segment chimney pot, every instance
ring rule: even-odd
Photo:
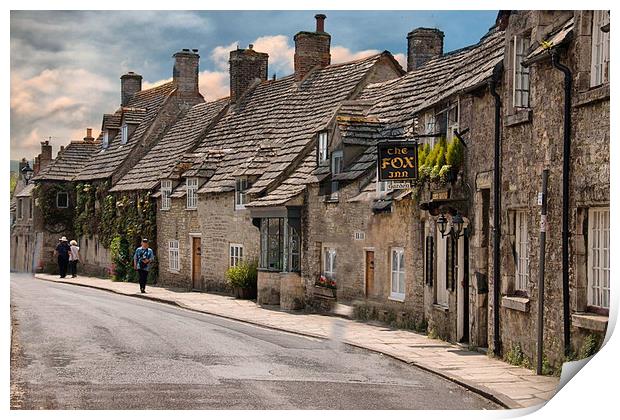
[[[253,49],[253,44],[249,44],[248,49],[251,50]]]
[[[331,37],[328,33],[324,32],[324,20],[326,16],[318,13],[315,17],[317,25],[315,32],[309,32],[301,31],[294,36],[295,48],[294,62],[295,72],[295,81],[301,81],[314,67],[325,67],[329,65],[331,61],[330,50]]]
[[[317,14],[315,15],[316,23],[316,32],[324,32],[324,22],[326,18],[326,15],[324,14]]]
[[[87,128],[86,131],[86,137],[85,137],[82,139],[86,142],[93,142],[94,140],[93,136],[92,135],[92,128]]]

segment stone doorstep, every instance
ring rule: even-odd
[[[382,353],[436,374],[467,388],[507,408],[521,408],[528,406],[530,402],[534,404],[538,401],[547,402],[539,398],[540,391],[533,394],[522,393],[517,396],[508,396],[505,392],[501,391],[492,383],[494,390],[483,383],[472,381],[465,378],[467,370],[462,368],[463,377],[456,375],[451,372],[445,372],[437,369],[447,366],[437,364],[436,368],[431,367],[432,363],[417,362],[401,354],[393,354],[392,347],[382,344],[375,345],[361,344],[344,340],[344,343],[358,347]],[[110,282],[105,280],[96,281],[102,286],[96,286],[83,281],[63,281],[51,276],[35,275],[35,277],[45,280],[100,289],[115,292],[121,294],[173,304],[190,310],[201,311],[190,305],[184,304],[170,298],[166,299],[156,297],[153,293],[143,295],[135,292],[125,293],[110,287]],[[329,334],[324,333],[314,334],[294,328],[283,328],[276,322],[257,322],[256,318],[249,319],[245,317],[233,317],[222,312],[209,311],[205,313],[238,320],[252,324],[318,338],[329,338]],[[429,355],[424,355],[423,359],[427,361],[434,359],[439,360],[444,359],[447,352],[439,353],[431,350]],[[500,361],[496,361],[496,365],[489,368],[505,372],[506,368]],[[377,333],[384,334],[403,332],[386,328]],[[286,313],[276,313],[281,318],[286,318]],[[530,386],[529,390],[538,391],[535,386]],[[486,358],[487,363],[493,363],[492,359]],[[318,316],[321,321],[325,320],[325,316]],[[324,331],[324,329],[313,329],[313,331]],[[255,312],[260,313],[260,308],[256,308]],[[297,327],[299,323],[289,323]],[[451,348],[450,344],[445,344],[446,348]],[[421,341],[428,338],[420,336]],[[160,295],[166,295],[167,293],[156,293]],[[512,385],[519,384],[511,381]],[[248,304],[247,309],[252,308]],[[518,373],[516,377],[520,379]]]

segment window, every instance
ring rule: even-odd
[[[354,239],[357,240],[365,240],[365,232],[363,231],[355,231],[354,234]]]
[[[329,248],[327,247],[323,249],[323,275],[327,278],[331,280],[335,280],[336,272],[336,250],[333,248]]]
[[[243,245],[237,244],[230,244],[230,249],[229,253],[230,259],[230,267],[235,267],[242,261],[243,257]]]
[[[600,29],[609,24],[609,15],[608,11],[600,10],[593,11],[592,30],[592,48],[590,85],[593,87],[603,84],[609,80],[609,63],[610,59],[609,46],[610,41],[609,36],[609,32],[604,32]]]
[[[405,276],[404,253],[404,248],[392,248],[391,253],[391,288],[390,299],[404,300],[405,296]]]
[[[58,192],[56,198],[57,209],[58,208],[68,208],[69,204],[69,200],[68,193],[66,192]]]
[[[283,266],[283,248],[284,226],[284,218],[263,218],[261,221],[261,268],[272,270],[282,271]]]
[[[162,180],[161,183],[161,210],[169,210],[171,206],[172,180]]]
[[[380,198],[384,197],[387,194],[388,190],[388,182],[386,181],[379,181],[379,174],[378,165],[377,168],[377,178],[376,187],[377,197]]]
[[[446,126],[447,127],[446,134],[446,139],[450,140],[455,137],[454,130],[458,131],[459,127],[459,106],[458,101],[456,104],[452,105],[450,109],[446,113],[447,117]]]
[[[527,217],[527,213],[524,211],[517,211],[515,214],[515,246],[516,250],[515,279],[515,290],[526,292],[528,291],[529,276],[529,241]]]
[[[529,38],[525,37],[515,36],[513,43],[513,55],[514,59],[513,64],[513,106],[519,108],[524,108],[529,107],[529,70],[520,63],[525,59],[530,42]]]
[[[30,198],[29,201],[29,219],[32,219],[33,217],[33,198]]]
[[[179,241],[177,240],[172,240],[170,241],[169,242],[169,267],[171,271],[179,271]]]
[[[318,164],[320,164],[324,162],[328,159],[328,133],[326,132],[322,132],[318,134]]]
[[[18,199],[17,212],[17,217],[18,219],[22,219],[23,217],[23,199],[21,198]]]
[[[109,130],[106,129],[104,132],[102,142],[102,148],[104,149],[108,148],[109,144]]]
[[[186,209],[197,209],[197,200],[198,178],[188,178],[186,181],[186,190],[187,196]]]
[[[609,248],[610,238],[609,234],[610,228],[610,215],[609,208],[590,208],[588,214],[588,288],[587,292],[588,298],[588,306],[608,309],[610,298],[610,257]]]
[[[128,126],[127,124],[123,124],[121,128],[121,144],[126,144],[128,140],[128,134],[129,136],[128,130]]]
[[[245,204],[247,203],[247,199],[246,192],[248,188],[248,181],[247,177],[239,177],[236,179],[235,198],[235,209],[237,210],[241,209],[245,209]]]
[[[436,249],[437,257],[437,269],[435,287],[436,285],[436,304],[448,307],[448,293],[447,289],[448,279],[448,240],[450,235],[443,238],[441,237],[441,233],[437,227],[437,245]]]
[[[300,272],[300,237],[298,231],[298,227],[293,223],[289,223],[288,229],[289,235],[289,270],[293,272]]]
[[[333,176],[341,173],[343,169],[343,153],[342,150],[333,152],[332,157],[332,166],[331,171]],[[330,200],[338,200],[339,195],[338,194],[338,181],[332,181],[331,186],[331,191]]]

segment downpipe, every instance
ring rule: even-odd
[[[570,355],[571,341],[570,325],[569,264],[569,191],[570,169],[571,111],[572,87],[572,73],[568,67],[559,62],[558,51],[554,48],[551,52],[551,57],[552,65],[563,73],[564,77],[564,113],[563,136],[563,164],[562,187],[562,278],[563,312],[564,348],[565,356]]]

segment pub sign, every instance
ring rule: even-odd
[[[404,181],[417,179],[418,175],[417,143],[409,142],[387,142],[377,144],[378,154],[379,181]]]

